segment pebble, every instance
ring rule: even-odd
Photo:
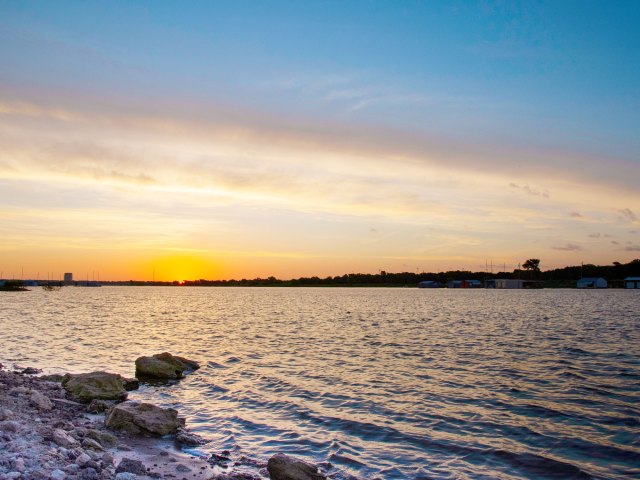
[[[30,399],[31,403],[38,408],[42,410],[47,411],[52,410],[53,406],[51,400],[40,392],[36,390],[32,392]]]
[[[16,471],[23,472],[25,469],[25,462],[23,458],[19,457],[14,462],[14,467]]]
[[[16,421],[10,420],[6,420],[1,422],[0,423],[0,430],[1,430],[14,433],[20,431],[20,424]]]
[[[136,480],[138,476],[130,472],[120,472],[116,474],[115,479],[116,480]]]
[[[82,454],[76,458],[76,464],[81,468],[90,461],[91,461],[91,457],[85,453]]]
[[[53,433],[53,440],[59,445],[67,448],[71,447],[76,446],[78,442],[74,438],[69,435],[63,430],[59,429],[55,429]]]
[[[82,445],[84,448],[98,451],[102,451],[104,450],[102,446],[96,441],[90,438],[86,438],[82,441]]]
[[[66,479],[66,475],[63,471],[59,469],[56,469],[51,472],[50,477],[51,480],[64,480]]]
[[[0,408],[0,421],[6,420],[12,418],[14,415],[13,411],[9,410],[11,409],[4,408]]]

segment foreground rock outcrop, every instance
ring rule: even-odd
[[[246,479],[232,473],[222,476],[206,460],[182,454],[176,450],[172,441],[107,430],[100,415],[86,416],[88,406],[75,400],[61,385],[60,381],[50,381],[50,377],[40,378],[3,370],[0,364],[0,479],[41,480],[150,480],[154,478],[183,479],[187,470],[189,480]]]
[[[62,385],[68,393],[83,403],[89,403],[93,400],[111,400],[122,401],[127,398],[127,389],[137,388],[136,383],[119,375],[102,371],[77,374],[66,374],[62,379]]]
[[[165,409],[152,404],[128,401],[111,407],[106,416],[105,425],[110,429],[126,431],[135,434],[139,434],[143,433],[161,436],[176,433],[180,427],[184,427],[185,423],[184,419],[179,418],[177,410],[171,409]]]
[[[269,475],[272,480],[327,480],[326,476],[320,473],[318,467],[282,453],[278,453],[269,459],[267,466]]]
[[[195,361],[187,359],[183,357],[173,355],[165,351],[164,353],[156,354],[152,356],[142,356],[135,360],[136,372],[136,377],[149,377],[163,379],[174,379],[181,378],[187,372],[199,369],[200,365]]]

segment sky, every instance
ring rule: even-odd
[[[640,1],[566,1],[189,1],[0,1],[0,277],[57,278],[66,271],[78,278],[164,280],[320,276],[379,272],[467,270],[512,270],[529,258],[540,258],[542,270],[583,263],[608,264],[640,257]]]

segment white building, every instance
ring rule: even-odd
[[[609,286],[605,278],[599,277],[586,277],[579,280],[578,279],[577,286],[578,289],[589,289],[606,288]]]
[[[640,289],[640,277],[628,277],[624,279],[625,288],[630,289]]]

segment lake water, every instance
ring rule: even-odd
[[[320,463],[339,479],[449,479],[640,478],[640,295],[638,291],[518,290],[423,290],[413,289],[275,288],[67,287],[54,293],[35,288],[30,292],[0,294],[0,363],[42,367],[50,371],[89,371],[101,368],[131,376],[137,356],[167,351],[201,361],[202,368],[174,385],[147,386],[132,396],[178,407],[196,432],[213,440],[202,452],[230,451],[234,460],[244,457],[264,461],[278,450]]]

